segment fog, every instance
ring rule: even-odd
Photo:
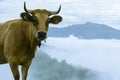
[[[77,66],[82,66],[82,67],[98,71],[104,73],[109,78],[112,80],[120,80],[119,73],[120,75],[120,48],[120,41],[118,40],[99,40],[101,39],[95,40],[90,40],[78,39],[74,37],[71,36],[70,38],[48,38],[46,43],[45,46],[42,46],[42,50],[43,50],[47,53],[53,58],[55,58],[61,61],[65,59],[67,63]]]
[[[38,48],[36,55],[31,66],[29,70],[29,73],[28,80],[70,80],[120,80],[119,74],[120,74],[120,51],[120,41],[118,40],[100,40],[102,39],[90,40],[78,39],[75,37],[72,36],[68,38],[55,38],[49,37],[46,42],[47,43],[43,42],[41,48]],[[12,74],[10,71],[8,64],[4,64],[6,65],[0,65],[0,80],[13,80]]]

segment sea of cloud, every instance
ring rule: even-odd
[[[100,72],[101,77],[102,76],[101,80],[120,80],[119,74],[120,74],[120,55],[120,41],[118,40],[107,40],[99,39],[93,40],[79,39],[73,36],[72,36],[68,38],[55,38],[49,37],[46,42],[45,44],[43,41],[41,48],[38,48],[38,52],[39,50],[45,53],[50,56],[51,59],[56,59],[59,62],[64,61],[68,64],[78,67],[78,68],[81,67],[94,71]],[[0,65],[0,80],[13,80],[12,74],[8,65],[9,64],[4,64],[6,65]],[[36,77],[30,72],[30,76],[32,76],[33,75],[34,77],[29,77],[29,79],[32,78]],[[32,65],[32,71],[34,68],[38,69]],[[33,61],[33,65],[34,64],[38,62]],[[37,55],[42,53],[39,52]],[[50,59],[47,59],[48,62]],[[75,78],[72,80],[76,80]],[[35,57],[38,58],[38,56]],[[39,69],[38,71],[40,72]],[[44,60],[43,62],[45,62]],[[66,78],[65,80],[67,80]],[[41,72],[42,74],[42,71]]]
[[[111,80],[120,80],[119,73],[120,75],[119,69],[120,71],[120,41],[118,40],[102,40],[104,39],[90,40],[78,39],[74,37],[70,36],[72,37],[66,38],[48,38],[46,44],[42,46],[42,49],[47,53],[53,58],[57,58],[59,61],[66,60],[68,63],[79,67],[80,66],[94,70],[105,73],[105,74],[109,75]]]

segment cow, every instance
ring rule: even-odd
[[[20,73],[18,69],[19,66],[21,66],[21,70],[22,80],[26,80],[27,78],[28,70],[31,64],[38,46],[40,47],[42,41],[46,40],[47,37],[48,27],[50,23],[55,24],[57,24],[62,21],[62,17],[58,15],[56,15],[60,12],[61,8],[61,4],[57,11],[51,11],[44,9],[40,9],[30,10],[26,8],[26,4],[24,1],[24,13],[23,11],[20,15],[21,17],[20,19],[10,20],[4,23],[1,23],[0,26],[0,64],[3,64],[8,63],[11,69],[14,79],[15,80],[19,80],[20,78]]]

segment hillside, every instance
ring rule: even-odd
[[[70,35],[74,35],[76,37],[84,39],[120,39],[120,31],[118,30],[103,24],[100,24],[88,22],[84,24],[79,24],[66,27],[61,28],[51,27],[50,27],[48,35],[50,37],[69,37]]]
[[[61,61],[62,62],[56,61],[58,60],[54,58],[53,60],[49,55],[48,55],[42,51],[40,50],[36,53],[36,57],[34,59],[29,72],[28,79],[31,80],[99,80],[100,76],[100,73],[96,71],[91,70],[84,68],[81,67],[77,68],[79,67],[74,67],[66,62],[65,60]]]

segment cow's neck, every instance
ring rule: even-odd
[[[24,27],[26,27],[25,30],[26,28],[25,32],[27,41],[28,43],[28,47],[29,45],[30,51],[31,49],[33,53],[34,53],[37,47],[37,41],[35,37],[35,31],[36,33],[35,29],[36,30],[33,25],[28,24]]]

